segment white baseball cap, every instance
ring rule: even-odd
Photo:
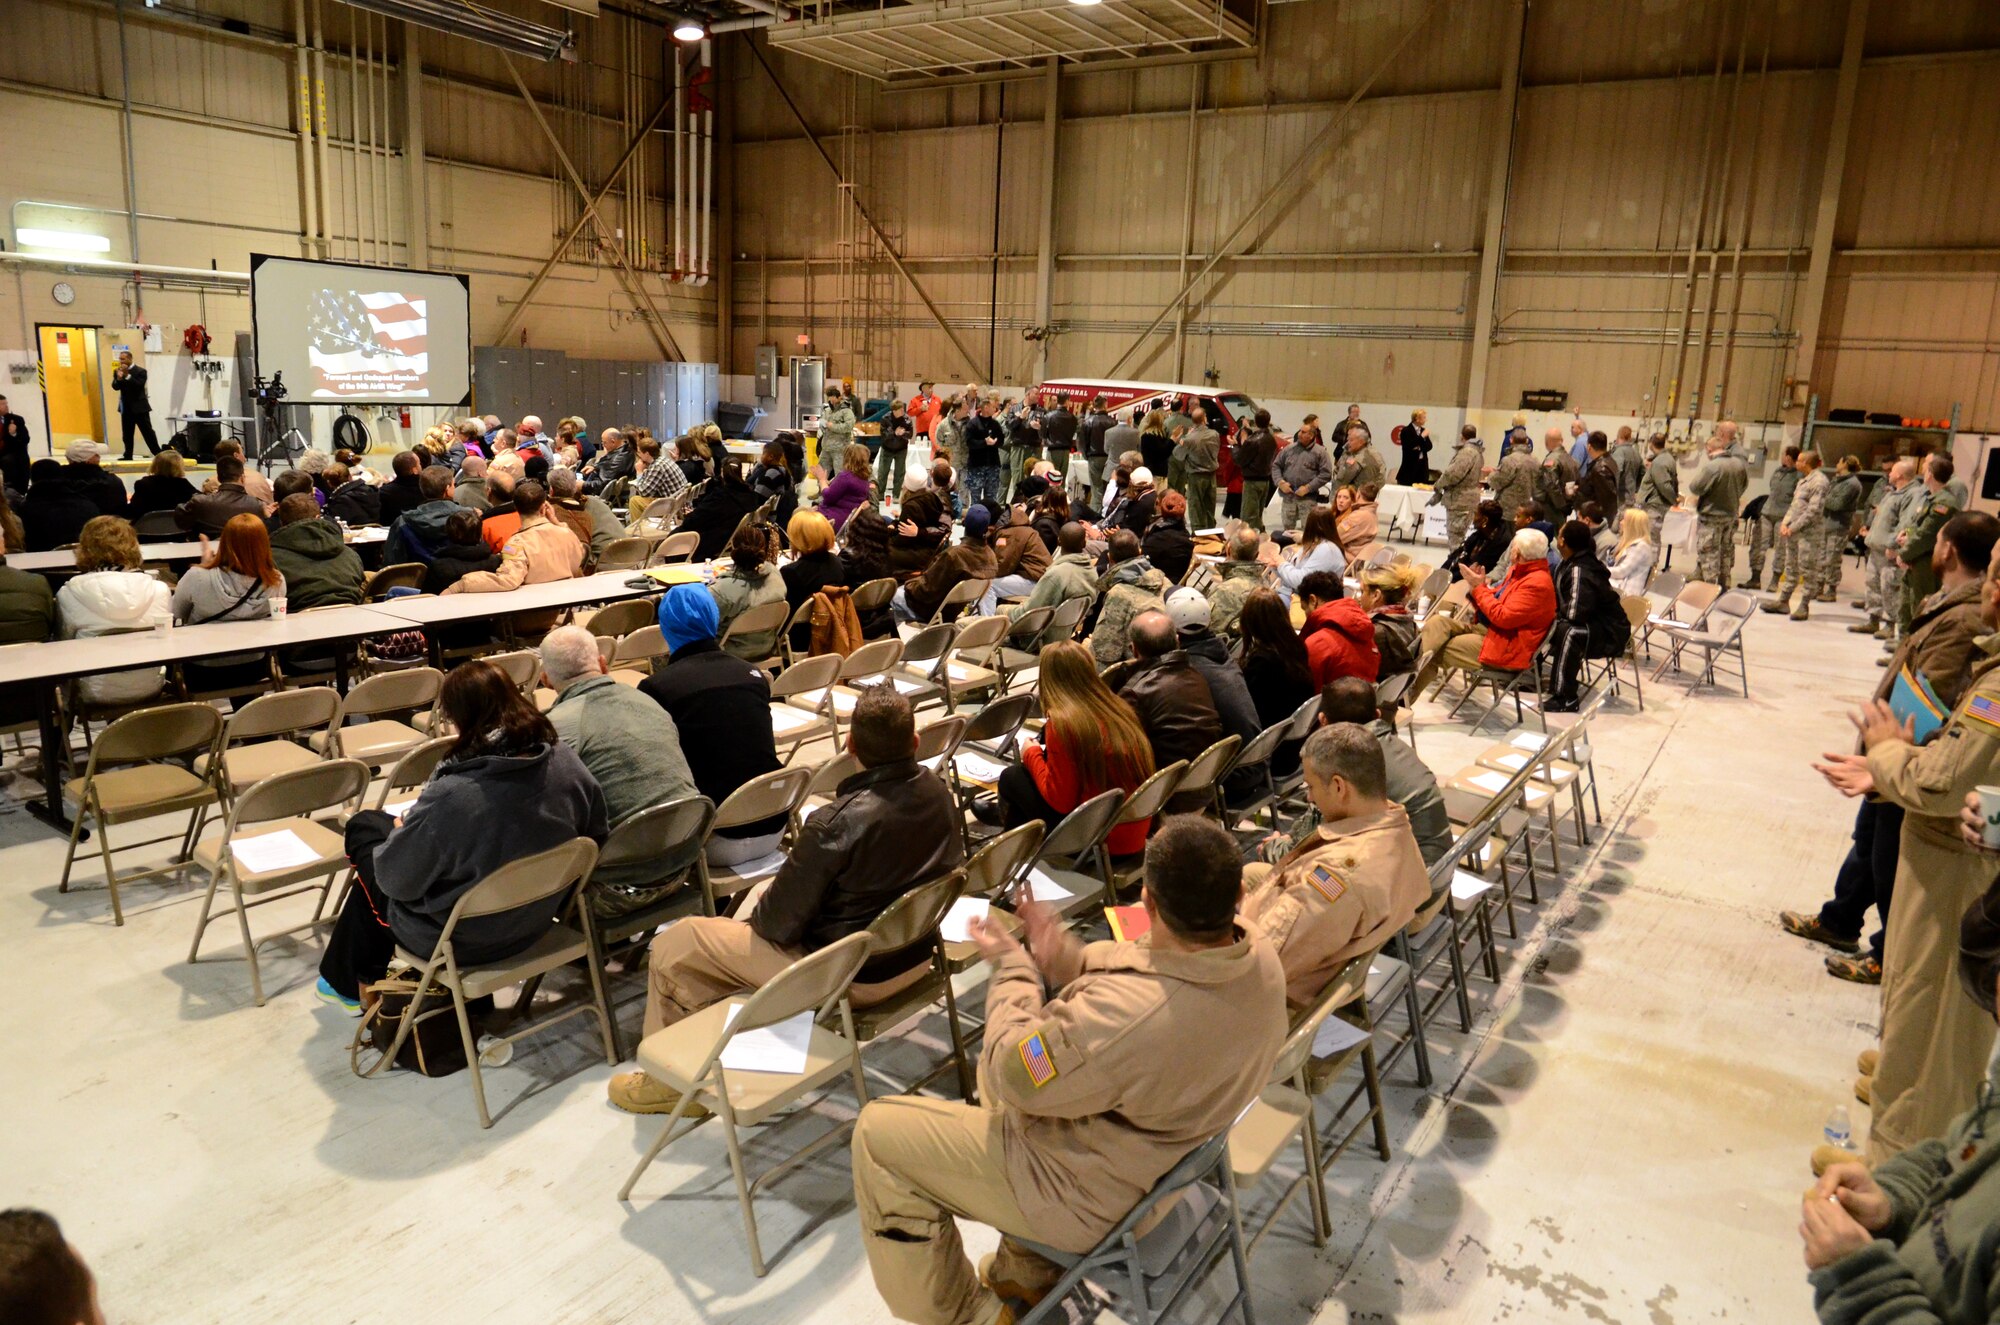
[[[1174,588],[1164,599],[1166,613],[1178,632],[1189,632],[1207,629],[1211,618],[1211,606],[1207,599],[1197,590],[1187,586]]]

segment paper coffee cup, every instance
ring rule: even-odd
[[[2000,786],[1982,785],[1975,788],[1978,798],[1982,824],[1982,837],[1986,845],[1991,848],[2000,849]]]
[[[288,605],[287,598],[283,596],[274,596],[269,599],[270,615],[275,618],[287,615]]]

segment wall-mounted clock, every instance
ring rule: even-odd
[[[53,287],[51,293],[53,298],[57,304],[66,307],[74,303],[76,296],[76,291],[70,283],[65,281],[58,281]]]

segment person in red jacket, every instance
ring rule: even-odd
[[[1307,615],[1300,636],[1306,648],[1314,685],[1321,688],[1337,677],[1355,677],[1372,682],[1376,681],[1381,661],[1372,620],[1356,601],[1346,598],[1344,580],[1340,573],[1321,571],[1310,574],[1300,583],[1298,595]]]
[[[1513,564],[1497,590],[1489,585],[1487,569],[1462,564],[1458,572],[1469,588],[1477,623],[1436,613],[1426,622],[1422,637],[1424,653],[1429,657],[1413,689],[1420,694],[1440,669],[1521,671],[1528,668],[1552,625],[1557,612],[1557,598],[1547,558],[1548,538],[1537,529],[1521,528],[1512,539]]]
[[[1046,719],[1040,742],[1025,745],[1022,764],[1008,767],[998,782],[998,798],[978,800],[973,806],[976,817],[1011,828],[1038,819],[1052,826],[1083,801],[1114,787],[1131,792],[1154,772],[1151,744],[1137,714],[1103,682],[1087,646],[1065,641],[1046,646],[1039,657],[1038,693]],[[1113,857],[1144,851],[1151,820],[1123,824],[1111,831],[1107,842]]]

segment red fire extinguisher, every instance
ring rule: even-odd
[[[399,412],[400,418],[400,426],[406,430],[412,426],[410,410],[406,407],[402,407]]]

